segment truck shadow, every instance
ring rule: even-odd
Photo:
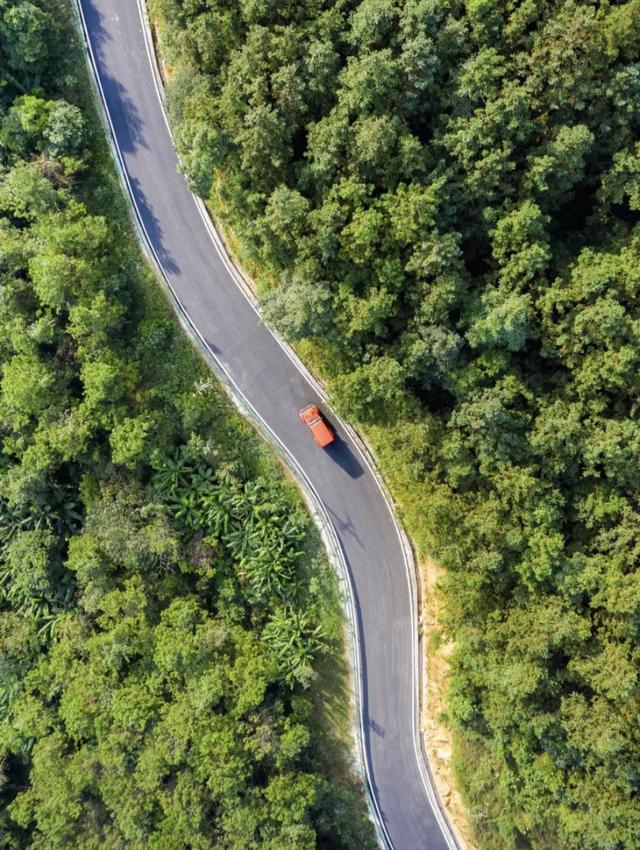
[[[325,448],[326,453],[330,456],[332,460],[342,468],[351,478],[356,479],[362,475],[364,471],[362,466],[350,448],[340,437],[336,436],[336,440]]]

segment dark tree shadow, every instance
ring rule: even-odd
[[[166,246],[160,221],[156,216],[139,180],[131,174],[127,161],[127,155],[131,156],[141,149],[150,150],[145,134],[145,125],[134,102],[129,96],[125,86],[110,74],[104,48],[112,38],[103,24],[103,17],[96,7],[94,0],[81,0],[89,32],[90,41],[98,68],[103,89],[116,136],[119,149],[123,155],[132,194],[143,227],[160,263],[167,274],[180,274],[180,268]]]
[[[350,535],[360,547],[364,548],[363,544],[356,532],[352,521],[348,516],[345,520],[337,514],[330,506],[326,505],[325,506],[328,512],[333,518],[335,527],[338,532]]]
[[[147,235],[165,272],[169,274],[180,274],[180,268],[165,245],[163,237],[163,231],[159,221],[155,215],[152,207],[148,201],[140,183],[137,179],[130,176],[130,183],[137,209]]]
[[[92,0],[81,0],[92,48],[98,67],[105,97],[109,105],[112,119],[117,126],[119,148],[124,153],[133,153],[140,148],[149,148],[144,133],[144,124],[134,103],[129,96],[125,87],[108,72],[104,49],[106,44],[111,38],[102,23],[102,17]],[[117,112],[113,112],[114,106]]]

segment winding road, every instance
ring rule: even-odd
[[[201,209],[178,170],[178,161],[166,120],[141,8],[136,0],[77,0],[92,69],[109,125],[114,153],[135,209],[141,234],[169,287],[182,320],[236,395],[295,469],[335,531],[348,572],[354,616],[356,687],[358,694],[359,730],[373,814],[381,840],[394,850],[455,850],[459,847],[440,806],[421,753],[417,725],[417,624],[411,567],[387,501],[367,461],[348,430],[337,420],[338,440],[326,451],[319,450],[298,418],[298,410],[309,402],[324,403],[317,386],[285,347],[263,323]]]

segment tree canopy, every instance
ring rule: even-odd
[[[375,842],[349,748],[329,740],[330,730],[348,737],[351,731],[343,665],[342,619],[337,586],[294,487],[285,483],[276,461],[238,416],[184,338],[151,274],[140,258],[93,106],[69,5],[61,0],[0,0],[0,844],[8,850],[166,850],[224,848],[231,850],[305,850],[373,847]],[[342,728],[334,728],[317,704],[320,688],[329,702],[344,699]]]

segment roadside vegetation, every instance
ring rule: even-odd
[[[640,574],[638,570],[640,462],[640,292],[638,212],[640,208],[640,2],[469,0],[311,0],[307,2],[149,0],[170,80],[167,100],[183,164],[194,188],[221,219],[262,292],[265,314],[326,378],[338,407],[366,427],[417,544],[443,567],[444,627],[455,644],[447,709],[458,738],[458,767],[479,843],[488,850],[635,850],[640,844]]]
[[[0,0],[0,845],[8,850],[67,850],[221,848],[232,850],[353,850],[375,846],[361,788],[351,769],[349,693],[343,653],[343,624],[337,585],[295,488],[285,480],[275,460],[236,413],[187,342],[139,254],[93,104],[67,0]]]

